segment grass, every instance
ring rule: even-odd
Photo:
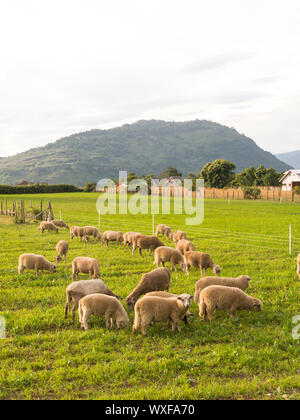
[[[126,297],[140,279],[142,273],[153,270],[153,258],[146,254],[143,258],[137,254],[133,258],[129,251],[115,245],[106,248],[94,243],[84,244],[76,240],[71,244],[67,264],[61,263],[57,274],[45,274],[36,278],[34,271],[21,276],[17,272],[18,255],[25,252],[39,253],[54,261],[57,240],[68,239],[68,232],[61,229],[58,235],[51,233],[41,235],[34,225],[8,225],[0,217],[0,313],[6,320],[7,338],[0,341],[0,399],[299,399],[300,384],[299,365],[299,341],[292,338],[292,318],[299,313],[299,280],[296,275],[296,257],[300,247],[300,242],[296,239],[292,257],[288,253],[288,227],[292,224],[294,238],[300,238],[299,204],[285,203],[207,200],[205,204],[205,221],[201,227],[184,226],[184,216],[173,215],[156,216],[156,223],[166,223],[175,228],[183,228],[199,250],[208,251],[216,263],[221,265],[225,276],[248,274],[253,278],[248,292],[264,302],[262,313],[240,312],[237,319],[230,321],[227,313],[219,312],[214,322],[206,323],[199,319],[195,303],[190,310],[195,314],[188,326],[183,326],[181,334],[173,334],[170,328],[159,324],[149,328],[147,337],[132,336],[130,328],[119,331],[107,331],[103,318],[90,317],[90,331],[82,332],[77,321],[73,327],[70,317],[64,321],[65,288],[71,281],[71,261],[76,255],[99,258],[102,277],[109,287],[122,297]],[[51,200],[56,216],[62,211],[63,219],[70,224],[97,225],[96,194],[73,194],[44,196],[45,201]],[[136,230],[151,234],[152,230],[152,216],[106,216],[101,217],[101,230],[114,229],[125,231]],[[195,281],[199,278],[199,272],[192,268],[190,278],[180,271],[172,275],[170,292],[193,294]],[[32,200],[37,208],[42,196],[15,197],[8,198]],[[130,311],[131,322],[134,314]]]

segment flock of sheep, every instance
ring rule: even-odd
[[[214,319],[214,311],[219,310],[229,310],[230,318],[235,318],[237,310],[261,311],[263,305],[260,300],[246,294],[245,290],[249,287],[250,277],[245,275],[235,278],[220,277],[221,268],[216,264],[208,254],[196,251],[194,244],[187,239],[186,234],[182,231],[177,231],[173,233],[171,228],[162,224],[157,226],[156,234],[152,237],[136,232],[127,232],[105,231],[102,236],[98,228],[90,226],[84,227],[74,226],[70,228],[65,222],[58,220],[42,222],[38,228],[43,234],[45,230],[58,232],[58,228],[67,228],[70,232],[71,241],[76,237],[87,242],[91,236],[96,241],[102,240],[102,244],[108,246],[110,242],[116,242],[132,249],[133,256],[137,248],[142,256],[142,250],[150,250],[150,255],[154,252],[154,264],[158,267],[150,272],[144,274],[136,287],[126,298],[126,305],[129,310],[134,309],[135,313],[132,334],[140,328],[143,335],[147,334],[147,327],[155,322],[166,322],[172,324],[172,331],[181,331],[180,325],[182,321],[186,323],[191,315],[189,311],[192,298],[199,307],[199,316],[206,321]],[[89,315],[101,316],[104,314],[107,328],[112,328],[115,324],[118,329],[127,327],[130,323],[128,315],[120,301],[120,297],[116,294],[100,279],[100,269],[98,260],[86,257],[76,257],[72,263],[72,283],[66,288],[66,295],[65,318],[70,310],[73,301],[72,318],[74,323],[77,309],[81,326],[87,331]],[[188,276],[191,265],[201,270],[201,279],[196,282],[194,296],[186,293],[180,295],[169,293],[171,273],[165,266],[167,262],[171,264],[171,271],[176,270],[178,265]],[[49,271],[56,274],[56,265],[49,261],[44,256],[32,254],[24,254],[19,257],[19,274],[23,274],[25,269],[36,271],[36,275],[40,272]],[[69,244],[63,240],[58,243],[56,247],[57,252],[56,263],[60,263],[64,257],[66,263]],[[158,239],[159,235],[163,235],[174,242],[176,248],[166,246]],[[79,281],[79,273],[89,274],[90,280]],[[206,278],[206,271],[209,267],[216,276]],[[297,260],[297,273],[300,279],[300,254]]]

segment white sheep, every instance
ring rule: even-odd
[[[81,242],[82,242],[83,238],[86,242],[88,242],[88,238],[85,233],[85,231],[83,227],[76,226],[72,226],[70,230],[70,238],[73,242],[74,237],[79,237]]]
[[[69,249],[69,245],[67,241],[61,240],[56,246],[56,250],[58,254],[55,259],[57,263],[61,263],[63,256],[66,264],[67,261],[67,254]]]
[[[176,265],[178,265],[183,269],[181,270],[185,271],[185,267],[184,258],[182,254],[180,252],[173,248],[165,246],[157,247],[154,253],[154,264],[156,264],[158,268],[159,267],[161,262],[164,268],[166,262],[171,262],[171,270],[172,272],[174,268],[176,272],[177,270]]]
[[[54,232],[58,233],[58,228],[51,222],[47,222],[43,221],[45,222],[41,222],[39,228],[38,226],[37,230],[41,230],[42,235],[43,234],[45,230],[50,231],[56,231]]]
[[[72,280],[79,279],[79,273],[88,274],[89,274],[91,279],[95,279],[99,278],[100,274],[100,268],[98,260],[96,259],[91,258],[87,257],[78,257],[73,260],[72,265]]]
[[[119,244],[123,242],[124,241],[123,237],[123,233],[119,231],[106,231],[103,233],[102,240],[102,246],[105,242],[108,247],[109,242],[118,242]]]
[[[159,224],[157,227],[155,235],[156,236],[160,235],[160,234],[165,236],[167,240],[168,239],[173,239],[173,234],[172,229],[168,226],[164,224]]]
[[[187,252],[194,251],[196,250],[195,246],[191,241],[184,239],[180,239],[176,244],[176,249],[183,255]]]
[[[214,277],[206,277],[202,278],[196,282],[195,288],[194,299],[195,303],[199,304],[200,298],[201,293],[206,287],[214,285],[220,285],[230,287],[235,287],[240,289],[244,291],[248,288],[251,280],[251,276],[243,275],[236,278]]]
[[[69,313],[72,300],[74,304],[72,312],[72,317],[74,323],[75,320],[76,311],[78,307],[80,299],[88,295],[94,294],[98,294],[98,293],[107,295],[112,296],[120,300],[120,297],[113,293],[109,287],[100,279],[94,279],[90,280],[86,280],[78,281],[72,283],[67,287],[66,292],[65,318],[67,318],[68,311]]]
[[[261,311],[262,307],[262,303],[260,300],[250,296],[240,289],[239,288],[222,286],[209,286],[202,291],[200,295],[199,310],[199,314],[202,319],[212,321],[214,318],[214,310],[229,310],[229,315],[231,319],[235,318],[237,309],[238,310]]]
[[[174,241],[176,245],[178,241],[183,239],[187,240],[186,233],[182,231],[175,231],[173,235],[173,241]]]
[[[40,255],[32,254],[24,254],[19,257],[19,263],[18,270],[19,274],[23,274],[24,270],[26,269],[31,270],[35,270],[36,274],[37,276],[40,270],[41,271],[43,276],[43,271],[48,271],[52,273],[56,273],[56,265],[47,260],[44,256]]]
[[[136,249],[138,248],[141,256],[143,255],[142,252],[143,249],[150,250],[149,256],[150,255],[151,255],[157,247],[164,246],[164,245],[156,236],[138,235],[136,235],[133,239],[133,244],[132,255],[134,255]]]
[[[61,228],[65,228],[69,230],[70,228],[64,221],[60,220],[52,220],[52,222],[56,227]]]
[[[202,269],[201,270],[201,277],[204,277],[208,268],[211,268],[215,274],[219,275],[221,271],[221,270],[220,266],[216,265],[208,254],[200,252],[194,251],[190,251],[185,253],[184,258],[186,270],[186,274],[189,275],[189,270],[191,266]]]
[[[136,232],[126,232],[123,236],[124,243],[124,247],[125,249],[127,244],[128,245],[129,249],[133,242],[133,238],[136,236],[141,235],[143,234]]]
[[[95,241],[100,241],[101,239],[101,234],[98,228],[91,226],[86,226],[82,229],[84,229],[85,237],[93,237]]]
[[[83,297],[79,302],[79,318],[82,328],[88,331],[88,320],[91,315],[100,316],[105,314],[106,324],[106,328],[113,328],[115,322],[117,329],[124,328],[129,325],[129,318],[124,308],[117,298],[110,296],[102,294],[93,294]]]
[[[133,335],[140,327],[144,337],[147,332],[147,327],[154,322],[168,322],[170,319],[172,323],[172,331],[175,332],[176,330],[181,331],[180,322],[189,309],[192,296],[184,294],[174,298],[165,299],[165,298],[154,296],[146,296],[139,300],[138,301],[135,306],[135,316],[132,331]]]
[[[159,268],[144,274],[143,275],[139,283],[133,291],[126,297],[126,302],[128,309],[132,309],[134,306],[139,296],[154,291],[168,291],[170,286],[170,280],[171,276],[169,271],[165,268]]]

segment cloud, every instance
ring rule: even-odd
[[[254,56],[250,53],[236,52],[229,52],[205,58],[186,67],[185,71],[192,73],[196,73],[206,71],[217,70],[220,68],[248,60]]]

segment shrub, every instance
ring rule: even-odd
[[[251,199],[256,200],[254,199],[259,199],[261,195],[261,191],[260,188],[256,187],[244,187],[243,190],[244,195],[244,199]]]
[[[6,195],[9,194],[31,194],[56,193],[77,192],[81,192],[82,190],[75,186],[71,185],[64,184],[52,185],[43,185],[33,184],[35,185],[21,186],[0,185],[0,194]]]
[[[298,195],[300,195],[300,187],[298,186],[297,185],[294,189],[295,193]]]

